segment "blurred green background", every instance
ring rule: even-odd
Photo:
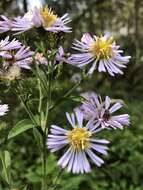
[[[89,32],[92,34],[101,34],[108,30],[113,35],[127,55],[131,55],[132,58],[123,76],[110,77],[108,74],[99,73],[95,73],[93,77],[85,82],[81,87],[77,89],[77,92],[94,91],[101,94],[103,96],[108,95],[112,98],[124,99],[126,105],[124,111],[131,115],[131,123],[130,127],[126,128],[122,131],[119,130],[110,132],[106,132],[103,136],[111,141],[109,155],[105,158],[105,164],[100,168],[93,166],[92,173],[83,175],[74,175],[63,172],[58,181],[58,190],[143,190],[143,50],[143,0],[68,0],[49,0],[43,2],[48,3],[60,16],[65,13],[69,13],[72,19],[71,25],[73,29],[73,33],[65,35],[64,48],[68,51],[74,38],[80,39],[83,32]],[[8,145],[0,145],[1,150],[6,149],[10,151],[12,160],[11,171],[15,187],[20,190],[22,186],[27,185],[28,190],[39,190],[41,178],[41,166],[40,153],[34,140],[32,131],[27,131],[9,142]],[[0,121],[0,144],[5,134],[21,119],[28,117],[16,98],[6,87],[1,85],[0,88],[0,98],[3,102],[8,103],[10,107],[10,111],[7,116],[3,117]],[[0,0],[0,14],[12,17],[24,13],[28,8],[28,0]],[[58,95],[62,94],[69,86],[69,79],[74,77],[80,73],[78,69],[65,65],[61,78]],[[52,115],[50,122],[54,121],[54,124],[62,124],[65,120],[65,112],[71,110],[76,104],[67,102],[60,105],[58,109]],[[57,174],[59,169],[56,165],[56,156],[50,155],[48,159],[48,169],[49,183]],[[0,190],[7,190],[5,183],[0,180]],[[29,89],[32,88],[32,81],[28,82]],[[72,86],[73,80],[70,81]],[[34,4],[35,0],[31,0]],[[2,34],[0,38],[4,36]]]

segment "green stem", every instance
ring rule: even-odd
[[[51,77],[49,73],[48,78],[48,96],[46,108],[45,119],[43,127],[45,136],[44,135],[43,142],[43,164],[42,162],[43,168],[43,177],[42,188],[43,186],[42,190],[47,190],[47,185],[46,176],[46,172],[47,158],[46,160],[47,154],[46,141],[46,137],[48,132],[47,121],[48,123],[49,111],[51,103],[51,81],[52,75],[51,73]]]
[[[42,105],[42,100],[43,98],[41,84],[41,82],[38,78],[38,82],[39,92],[39,103],[38,112],[41,113]]]
[[[18,94],[18,96],[23,105],[31,120],[35,126],[39,126],[38,125],[33,115],[33,114],[30,109],[28,105],[27,106],[22,96]]]
[[[64,98],[68,97],[81,83],[81,81],[80,81],[77,83],[67,92],[60,98],[59,98],[53,106],[51,106],[49,110],[51,111],[52,110],[64,100]]]

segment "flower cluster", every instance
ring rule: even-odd
[[[60,46],[57,51],[55,57],[54,62],[52,64],[54,65],[62,62],[67,63],[68,63],[68,59],[66,53],[65,54],[64,50],[62,46]],[[47,60],[43,53],[41,53],[37,52],[34,56],[34,62],[39,65],[48,65],[48,61]],[[49,54],[50,56],[51,52],[50,49],[49,51],[48,49],[47,54]]]
[[[87,93],[82,96],[86,99],[82,103],[82,105],[76,108],[72,114],[66,113],[67,120],[71,126],[71,129],[62,128],[56,125],[52,125],[49,131],[50,131],[47,138],[47,147],[53,152],[55,152],[65,148],[66,150],[57,163],[63,168],[67,168],[67,172],[80,173],[87,173],[91,171],[91,163],[101,166],[104,162],[99,155],[107,155],[107,153],[109,141],[105,139],[97,139],[97,133],[101,132],[105,129],[122,129],[130,124],[129,115],[125,114],[114,115],[116,111],[123,107],[123,102],[119,100],[113,100],[106,96],[104,101],[102,101],[101,96],[93,93]],[[89,69],[88,74],[92,74],[96,69],[100,72],[106,72],[113,77],[117,74],[123,74],[122,68],[126,68],[128,61],[129,63],[130,56],[122,56],[123,52],[115,42],[112,36],[107,33],[103,36],[92,36],[88,33],[86,33],[82,36],[81,41],[77,40],[73,43],[73,49],[74,49],[80,52],[69,55],[65,53],[62,46],[57,47],[57,51],[45,50],[42,53],[30,51],[28,47],[23,46],[18,40],[14,39],[11,42],[8,37],[0,41],[0,56],[3,67],[7,71],[3,74],[0,70],[0,77],[12,80],[20,77],[21,68],[29,69],[31,68],[29,64],[33,62],[38,65],[47,65],[52,63],[54,68],[59,64],[63,62],[82,68],[88,67]],[[71,21],[66,13],[62,17],[58,17],[49,7],[40,8],[36,8],[30,10],[22,17],[18,17],[10,21],[6,16],[1,16],[0,25],[0,33],[6,32],[10,30],[17,33],[22,33],[33,28],[42,28],[46,31],[55,33],[60,32],[71,32],[71,28],[66,25]],[[0,105],[0,116],[4,115],[8,110],[8,105]],[[80,75],[76,75],[72,80],[74,82],[83,80]],[[49,72],[44,72],[45,76],[51,73]],[[52,77],[44,77],[44,83],[46,79]],[[67,93],[70,94],[74,88]],[[48,82],[48,88],[50,88],[50,84]],[[41,66],[39,69],[43,68],[45,66]],[[42,92],[40,88],[40,96]],[[49,57],[52,57],[51,61]]]
[[[87,156],[91,159],[90,160],[98,166],[100,166],[105,162],[98,156],[99,152],[101,154],[107,155],[107,151],[108,147],[104,146],[110,142],[104,139],[100,139],[100,140],[96,138],[96,134],[105,129],[123,129],[124,125],[129,125],[129,114],[124,114],[113,116],[111,114],[118,110],[123,106],[119,101],[112,105],[111,99],[107,95],[104,102],[101,101],[101,98],[94,93],[88,93],[85,97],[86,99],[81,106],[75,109],[75,113],[70,114],[66,114],[67,118],[73,129],[71,130],[67,130],[58,126],[54,125],[51,126],[50,134],[48,136],[47,144],[49,149],[53,152],[57,151],[67,146],[70,146],[65,153],[57,163],[63,168],[67,167],[68,172],[72,171],[74,173],[87,173],[91,170],[89,162]]]

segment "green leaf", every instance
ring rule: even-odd
[[[5,160],[6,168],[8,168],[11,164],[11,162],[10,153],[7,151],[4,152],[5,156]]]
[[[23,190],[27,190],[27,184],[23,189]]]
[[[68,97],[65,98],[68,99],[69,99],[75,102],[79,102],[80,103],[85,100],[84,97],[77,95],[76,96],[72,95]]]
[[[22,120],[15,125],[10,131],[8,137],[8,139],[12,138],[24,132],[29,129],[33,128],[34,127],[33,123],[29,120],[27,119],[23,119],[25,120]]]
[[[10,153],[7,151],[3,151],[5,152],[1,152],[0,155],[1,164],[2,166],[2,170],[1,175],[4,180],[9,184],[10,184],[10,178],[11,180],[10,172],[10,168],[11,162]]]

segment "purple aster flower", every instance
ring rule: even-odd
[[[95,123],[95,127],[101,128],[114,129],[118,129],[116,128],[123,129],[124,125],[128,126],[130,123],[129,119],[129,115],[127,114],[113,115],[113,113],[120,109],[122,106],[123,108],[123,104],[121,101],[117,101],[114,104],[108,96],[106,96],[105,101],[102,101],[100,96],[99,96],[94,93],[85,96],[87,100],[78,108],[75,109],[80,109],[80,112],[81,110],[83,114],[85,119],[93,121]]]
[[[30,69],[30,66],[29,65],[32,61],[32,57],[34,53],[35,52],[28,50],[31,48],[29,47],[22,46],[17,52],[14,56],[14,58],[16,65],[17,65],[22,68],[29,69]]]
[[[68,14],[64,14],[62,17],[58,17],[57,15],[53,13],[53,11],[46,6],[47,7],[41,8],[39,9],[35,7],[34,9],[28,11],[23,17],[19,17],[17,18],[13,21],[13,25],[12,30],[14,31],[18,31],[18,33],[21,33],[31,29],[35,27],[35,28],[42,27],[46,30],[52,32],[71,32],[71,28],[65,25],[71,21],[68,16]]]
[[[10,56],[8,51],[19,49],[21,46],[21,44],[18,40],[14,39],[11,41],[9,41],[9,36],[7,37],[3,40],[0,41],[0,56],[4,58],[8,58],[12,57]]]
[[[88,74],[92,74],[96,68],[99,72],[108,72],[112,77],[116,74],[123,74],[123,73],[122,69],[126,67],[127,63],[129,62],[130,56],[122,56],[121,54],[123,51],[119,49],[112,37],[110,37],[107,33],[103,36],[99,37],[95,36],[91,37],[90,33],[85,33],[81,39],[81,41],[75,40],[74,44],[73,49],[78,50],[80,53],[75,54],[71,55],[70,59],[71,63],[72,64],[81,68],[87,65],[91,65],[90,70],[89,68]]]
[[[34,52],[29,50],[29,47],[26,48],[25,46],[21,46],[17,51],[18,52],[9,52],[9,57],[6,57],[8,58],[4,60],[3,64],[6,65],[17,65],[21,68],[27,69],[31,69],[30,68],[29,64],[32,63],[32,56],[34,53]]]
[[[12,26],[12,21],[10,20],[5,16],[1,15],[2,20],[0,20],[0,33],[3,33],[8,31],[11,30]]]
[[[97,154],[101,153],[99,154],[107,155],[108,146],[104,145],[109,143],[109,141],[102,139],[99,140],[95,138],[95,136],[98,131],[94,126],[92,122],[88,122],[85,126],[83,123],[83,115],[80,111],[76,111],[74,115],[74,113],[70,114],[66,114],[68,121],[72,127],[72,129],[71,130],[67,130],[58,126],[54,125],[52,125],[50,131],[52,133],[48,135],[47,143],[49,150],[50,148],[52,153],[53,152],[60,150],[60,149],[68,147],[66,151],[63,156],[59,159],[58,163],[62,168],[66,167],[68,172],[79,173],[86,173],[90,172],[91,168],[88,158],[95,164],[100,167],[104,162]]]
[[[0,116],[1,116],[5,115],[8,110],[8,105],[6,104],[2,104],[4,105],[0,105]]]
[[[58,51],[56,55],[56,61],[60,62],[69,63],[68,54],[65,53],[63,48],[61,45],[58,49]]]

